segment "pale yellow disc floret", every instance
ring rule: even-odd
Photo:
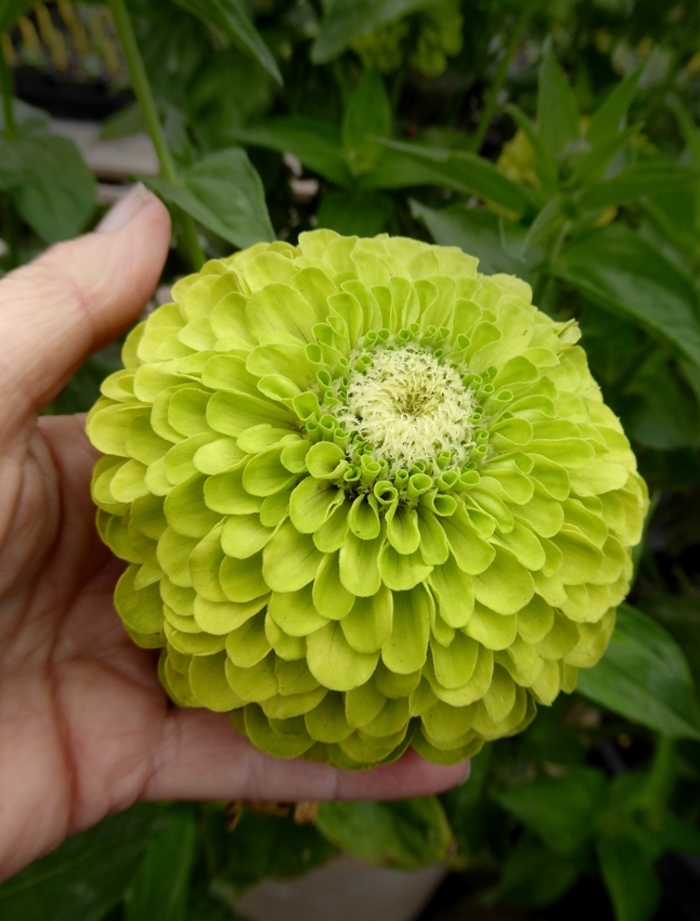
[[[373,460],[386,460],[390,477],[401,469],[409,469],[418,462],[427,462],[431,467],[436,456],[446,450],[451,456],[444,469],[459,469],[468,462],[470,453],[474,446],[473,427],[470,420],[475,408],[475,395],[462,381],[457,369],[441,363],[429,352],[411,344],[393,349],[377,349],[372,352],[372,365],[366,370],[354,371],[350,373],[345,406],[333,408],[335,415],[348,433],[355,434],[372,446]]]

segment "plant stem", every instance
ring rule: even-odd
[[[109,0],[109,4],[130,75],[133,90],[135,94],[149,135],[153,143],[160,165],[162,177],[173,184],[183,185],[166,140],[151,87],[128,12],[124,0]],[[179,244],[182,253],[195,269],[201,268],[206,258],[198,238],[195,224],[192,218],[181,210],[179,216],[181,230]]]
[[[484,141],[498,102],[498,98],[505,82],[511,62],[526,27],[538,4],[538,0],[530,0],[530,2],[524,2],[511,33],[510,38],[500,62],[492,84],[489,89],[479,123],[473,138],[473,152],[479,153]]]
[[[4,119],[4,132],[6,137],[10,140],[17,140],[19,136],[17,125],[15,119],[13,105],[13,78],[9,67],[1,50],[0,51],[0,94],[2,98],[2,104]]]

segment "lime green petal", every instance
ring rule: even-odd
[[[184,675],[174,668],[169,654],[167,657],[162,655],[158,663],[158,669],[159,679],[170,697],[180,707],[198,707],[199,703],[192,693],[189,683],[189,676]]]
[[[226,676],[230,686],[237,695],[246,702],[260,702],[278,694],[278,682],[274,671],[275,661],[274,653],[270,653],[266,658],[250,668],[242,668],[235,666],[228,656],[225,663]]]
[[[544,488],[548,495],[560,502],[568,498],[570,491],[570,483],[569,474],[565,468],[549,459],[540,455],[533,455],[534,465],[530,475]]]
[[[200,542],[196,539],[184,538],[168,527],[159,539],[157,549],[157,558],[160,566],[174,584],[185,588],[192,587],[192,578],[190,573],[189,564],[190,555]]]
[[[418,550],[420,543],[420,533],[418,521],[418,515],[416,509],[402,505],[390,507],[386,517],[387,525],[387,538],[389,542],[397,552],[403,555],[409,555],[414,553]]]
[[[221,515],[205,506],[204,487],[206,478],[200,475],[195,475],[190,479],[174,487],[165,499],[164,510],[166,518],[171,529],[184,537],[201,538],[208,534],[221,520]]]
[[[307,637],[307,652],[309,669],[320,684],[332,690],[346,691],[364,684],[374,672],[378,659],[378,653],[365,654],[357,652],[346,642],[340,623],[330,622],[324,627]]]
[[[238,466],[245,458],[245,452],[239,449],[235,439],[228,437],[224,437],[204,442],[194,455],[193,460],[194,467],[201,473],[211,476],[228,472]]]
[[[169,645],[179,652],[190,656],[211,655],[224,649],[224,637],[216,637],[201,633],[195,633],[184,632],[171,627],[168,621],[164,623],[164,633]]]
[[[312,586],[308,585],[296,592],[282,593],[274,592],[270,598],[268,608],[271,617],[283,631],[291,636],[300,637],[306,636],[318,630],[327,624],[328,620],[317,611],[313,603],[312,592]]]
[[[401,699],[388,700],[379,714],[371,721],[360,727],[364,735],[381,739],[395,735],[405,730],[410,720],[409,702],[406,698]]]
[[[470,575],[477,575],[487,569],[495,557],[495,549],[488,543],[479,537],[464,508],[460,505],[452,516],[439,521],[444,530],[449,546],[460,569]]]
[[[302,344],[313,341],[312,330],[314,326],[320,319],[314,310],[300,294],[287,285],[274,283],[268,285],[262,290],[253,295],[248,302],[246,309],[246,321],[254,337],[260,340],[265,335],[282,333],[290,335]],[[269,341],[275,341],[274,335]]]
[[[201,375],[203,384],[214,391],[229,391],[236,394],[245,394],[255,397],[259,397],[257,386],[257,376],[249,371],[243,356],[232,354],[215,354],[207,360]]]
[[[433,513],[420,506],[417,511],[420,547],[421,554],[425,563],[434,566],[439,566],[447,561],[450,553],[445,531]]]
[[[261,612],[247,620],[239,627],[233,630],[226,636],[225,645],[226,653],[235,665],[242,668],[249,668],[256,665],[269,654],[272,648],[265,631],[265,614]]]
[[[378,690],[374,682],[370,680],[365,684],[349,691],[345,695],[345,709],[347,722],[355,728],[361,728],[369,723],[377,717],[387,702],[387,698]]]
[[[127,627],[140,633],[155,634],[162,632],[164,621],[163,604],[157,584],[153,584],[139,590],[134,589],[134,579],[138,570],[137,566],[132,565],[127,568],[118,581],[115,592],[115,605],[120,616]]]
[[[210,601],[198,594],[194,600],[194,618],[199,627],[208,633],[216,635],[226,635],[231,631],[235,630],[264,607],[268,596],[263,596],[247,603],[219,602]]]
[[[543,667],[538,677],[532,684],[530,688],[538,703],[548,706],[551,705],[558,695],[561,689],[561,675],[559,662],[550,660],[543,663]]]
[[[378,563],[378,558],[385,537],[381,534],[375,539],[370,541],[361,540],[353,534],[349,533],[340,549],[340,579],[347,590],[356,596],[365,597],[375,594],[380,589],[381,579]]]
[[[130,526],[151,539],[158,540],[168,526],[163,509],[163,497],[148,495],[135,500],[131,505],[130,514]]]
[[[595,577],[603,562],[603,555],[598,547],[593,544],[578,530],[565,526],[559,532],[553,540],[554,544],[562,551],[562,564],[558,574],[565,583],[583,583],[589,581]]]
[[[284,345],[267,345],[258,347],[251,352],[246,361],[246,368],[257,377],[262,378],[268,375],[281,375],[294,382],[301,391],[307,391],[315,382],[315,376],[318,366],[314,367],[307,357],[305,347],[301,345],[296,346]]]
[[[496,613],[477,602],[472,615],[467,625],[463,628],[464,632],[489,649],[494,650],[506,649],[514,640],[517,632],[517,614],[507,615]]]
[[[166,475],[172,486],[183,482],[200,473],[194,462],[194,458],[199,448],[213,440],[214,436],[209,432],[205,432],[187,438],[175,445],[168,445],[168,449],[164,459]]]
[[[286,719],[304,715],[315,708],[329,692],[324,688],[318,686],[313,690],[305,693],[282,695],[277,695],[262,702],[261,705],[266,716],[271,719]]]
[[[445,647],[431,637],[430,646],[435,676],[437,680],[443,688],[452,689],[461,687],[469,681],[474,673],[479,651],[479,644],[473,639],[458,631],[449,647]]]
[[[312,594],[314,606],[322,616],[334,620],[339,620],[345,617],[350,611],[355,601],[355,597],[344,587],[340,580],[338,553],[325,555],[319,567],[314,581]]]
[[[305,660],[285,661],[278,659],[275,665],[275,670],[279,684],[279,693],[283,696],[296,696],[306,694],[317,690],[320,686],[309,670]]]
[[[439,701],[422,716],[421,721],[425,733],[433,743],[457,745],[459,740],[472,729],[474,719],[478,704],[475,703],[464,707],[454,707]]]
[[[294,489],[291,495],[289,506],[289,512],[290,518],[295,527],[300,533],[311,534],[316,531],[325,523],[344,500],[344,492],[329,481],[307,476]]]
[[[422,585],[410,591],[403,592],[398,591],[393,594],[394,605],[392,629],[390,637],[382,648],[382,659],[387,668],[396,673],[405,675],[420,669],[426,660],[430,632],[431,612],[434,603],[428,591]]]
[[[265,398],[247,394],[218,391],[210,399],[207,406],[207,421],[210,427],[221,434],[237,437],[250,428],[262,424],[269,424],[275,428],[283,428],[293,432],[293,416],[282,406]]]
[[[188,560],[188,566],[191,584],[199,595],[208,601],[222,603],[226,602],[227,598],[222,589],[219,573],[224,556],[221,546],[221,526],[214,529],[195,546],[190,553]]]
[[[530,528],[520,519],[516,518],[511,531],[499,534],[498,541],[512,552],[519,562],[529,570],[534,571],[542,569],[546,562],[546,553],[540,540]]]
[[[344,472],[348,466],[344,450],[332,442],[319,442],[311,447],[306,457],[306,465],[311,476],[320,479],[338,479]]]
[[[208,477],[204,485],[203,494],[205,503],[209,509],[220,514],[244,515],[258,512],[262,509],[263,500],[259,497],[248,494],[243,486],[243,475],[244,467],[242,466],[230,472]]]
[[[380,658],[374,676],[374,681],[379,692],[389,699],[397,699],[409,697],[419,685],[421,680],[421,669],[405,674],[397,673],[386,666]]]
[[[306,645],[304,637],[296,637],[286,634],[275,622],[267,612],[264,619],[265,628],[265,634],[270,645],[280,660],[291,661],[305,659],[306,653]]]
[[[282,446],[276,446],[250,459],[243,472],[242,482],[245,490],[252,495],[264,497],[273,495],[293,484],[297,478],[297,474],[291,474],[281,462]]]
[[[235,694],[230,687],[226,678],[224,663],[226,659],[226,654],[221,652],[211,656],[196,656],[191,660],[189,672],[189,681],[192,692],[201,705],[216,712],[225,712],[243,705],[244,701]]]
[[[554,623],[554,610],[542,597],[536,594],[517,614],[517,625],[518,633],[526,643],[538,643],[551,629]]]
[[[351,647],[359,652],[372,653],[381,649],[391,635],[393,615],[393,593],[383,585],[376,594],[368,597],[359,597],[354,599],[354,603],[349,613],[341,620],[341,625],[346,638]]]
[[[222,298],[213,308],[210,315],[210,323],[216,335],[221,339],[228,339],[237,340],[239,348],[248,349],[255,345],[255,341],[251,335],[245,319],[245,309],[248,299],[239,293],[232,292]]]
[[[343,695],[337,692],[330,691],[323,699],[318,706],[306,714],[304,719],[307,731],[314,740],[325,743],[337,743],[348,737],[353,731],[353,727],[348,724],[345,713]]]
[[[221,543],[224,553],[237,559],[246,559],[262,550],[269,540],[274,532],[274,528],[266,528],[261,523],[259,515],[252,514],[250,515],[231,515],[225,519],[221,536]]]
[[[126,438],[126,447],[130,456],[147,465],[165,455],[172,446],[172,442],[163,439],[153,430],[149,414],[145,413],[134,416],[129,426]]]
[[[378,512],[378,504],[374,495],[370,494],[358,496],[353,502],[348,517],[348,524],[351,531],[359,538],[363,540],[373,540],[380,534],[381,524]]]
[[[439,684],[432,669],[432,662],[430,658],[424,674],[430,683],[433,691],[440,700],[453,706],[467,706],[481,699],[490,685],[492,679],[494,663],[493,652],[481,645],[473,675],[465,685],[455,689],[445,689]]]
[[[88,436],[92,444],[102,453],[127,457],[131,456],[127,446],[127,438],[131,424],[136,419],[144,417],[148,419],[148,408],[141,405],[110,404],[106,401],[97,402],[95,407],[88,417],[86,428]]]
[[[149,491],[145,482],[146,466],[138,461],[132,459],[121,465],[112,476],[110,484],[110,493],[115,502],[128,504],[140,497],[147,495]]]
[[[491,684],[483,699],[489,718],[496,724],[502,722],[512,711],[516,701],[516,686],[506,671],[502,667],[495,665]]]
[[[432,571],[433,567],[426,565],[419,551],[416,551],[410,555],[403,555],[396,550],[389,543],[385,543],[380,553],[379,560],[379,570],[383,581],[386,586],[396,591],[408,591],[426,580]]]
[[[293,592],[302,588],[314,579],[324,555],[317,550],[311,537],[299,533],[291,522],[287,521],[281,525],[263,550],[263,570],[265,581],[274,592]]]
[[[196,623],[193,616],[182,616],[178,614],[164,602],[163,609],[165,618],[171,627],[178,631],[189,633],[201,633],[203,632]]]
[[[221,587],[226,598],[231,601],[241,603],[252,601],[268,593],[269,589],[263,576],[263,553],[258,553],[248,559],[240,560],[227,556],[223,558],[219,572]]]
[[[314,543],[319,550],[326,553],[331,553],[342,548],[349,530],[348,519],[351,502],[345,499],[335,510],[328,519],[313,535]]]
[[[427,580],[437,597],[437,603],[440,614],[445,623],[454,628],[461,628],[467,624],[472,613],[474,604],[474,579],[457,566],[454,558],[451,554],[443,565],[435,567]]]
[[[577,625],[561,614],[555,612],[554,622],[552,627],[545,637],[536,644],[537,653],[545,659],[552,660],[561,660],[580,642],[581,634],[580,630],[586,625]]]
[[[177,432],[186,437],[209,431],[206,415],[207,405],[212,393],[199,388],[191,386],[177,388],[170,399],[168,410],[168,422]]]
[[[314,741],[306,734],[283,734],[272,728],[268,719],[261,708],[252,704],[245,706],[245,723],[246,733],[255,747],[280,758],[297,758],[309,749]]]
[[[564,513],[560,503],[550,498],[542,486],[537,485],[532,498],[527,504],[519,507],[517,513],[540,537],[553,538],[559,531],[564,521]]]
[[[499,547],[489,568],[474,578],[474,591],[476,600],[486,607],[500,614],[507,615],[514,614],[527,604],[534,594],[534,586],[531,575],[514,554]]]

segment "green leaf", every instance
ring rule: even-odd
[[[660,160],[653,160],[634,164],[625,169],[615,177],[599,182],[579,197],[577,204],[582,211],[590,211],[635,201],[641,197],[658,195],[676,188],[687,188],[700,179],[700,169],[688,167],[676,163]]]
[[[259,176],[243,150],[239,148],[230,148],[205,157],[183,175],[183,187],[156,177],[145,179],[146,184],[169,203],[179,207],[209,229],[234,245],[243,248],[261,241],[273,241],[274,234],[265,203],[264,190]]]
[[[283,81],[274,57],[253,25],[247,13],[244,0],[175,0],[178,5],[219,30],[242,45],[274,78],[280,85]]]
[[[337,128],[321,120],[307,117],[290,116],[278,118],[264,124],[233,131],[235,138],[241,143],[293,154],[309,169],[342,186],[352,186],[352,176],[347,167],[342,152],[342,145],[340,133]]]
[[[617,85],[609,94],[605,100],[592,116],[586,134],[586,139],[594,148],[608,142],[610,138],[622,131],[629,107],[636,93],[638,83],[644,68],[639,67]]]
[[[594,303],[635,322],[657,337],[670,343],[696,366],[700,368],[700,301],[697,290],[692,281],[654,247],[630,229],[617,224],[593,232],[565,248],[553,270],[556,275],[570,283]]]
[[[581,850],[593,835],[596,815],[602,801],[605,787],[605,775],[598,769],[582,766],[572,766],[564,777],[552,778],[544,776],[532,783],[493,794],[499,805],[517,818],[555,853],[564,857],[572,856]]]
[[[619,714],[672,738],[686,738],[700,740],[700,709],[694,690],[691,674],[683,652],[666,630],[643,613],[626,604],[618,609],[616,629],[604,657],[594,668],[580,671],[577,691],[591,700]]]
[[[392,209],[392,199],[379,193],[358,191],[334,190],[324,196],[317,213],[318,227],[331,229],[343,235],[373,236],[384,231]]]
[[[537,130],[544,147],[555,155],[559,155],[570,142],[579,138],[579,111],[575,96],[551,49],[551,44],[547,42],[539,74],[537,112]]]
[[[487,160],[471,152],[444,148],[436,148],[407,143],[386,140],[382,142],[390,148],[413,158],[425,168],[426,176],[432,176],[432,184],[439,185],[469,194],[475,194],[514,213],[519,216],[523,213],[528,202],[528,197],[523,189],[508,179]]]
[[[455,204],[439,210],[432,209],[412,199],[410,203],[412,215],[424,222],[435,242],[441,245],[455,245],[479,259],[479,271],[486,274],[503,273],[516,275],[530,281],[530,270],[527,262],[517,258],[502,246],[505,239],[509,239],[515,252],[521,250],[528,229],[508,221],[502,221],[492,212],[466,207],[462,204]]]
[[[311,50],[311,60],[315,63],[324,63],[338,56],[357,38],[368,35],[383,24],[394,21],[418,10],[438,5],[441,0],[331,0],[325,16],[318,36]]]
[[[0,139],[0,187],[11,194],[21,216],[33,230],[49,244],[76,236],[84,229],[96,207],[95,180],[74,143],[66,138],[47,135],[25,135],[14,141]]]
[[[38,0],[3,0],[0,3],[0,32],[6,31],[11,29],[19,18],[29,12],[35,5]]]
[[[196,832],[194,807],[190,805],[169,806],[162,828],[153,837],[145,857],[125,896],[124,903],[124,921],[185,921],[189,880],[195,854]]]
[[[556,186],[558,170],[553,151],[546,145],[529,118],[520,108],[513,104],[507,104],[506,109],[518,126],[526,135],[535,153],[535,168],[539,178],[545,187],[552,188]]]
[[[138,805],[121,814],[106,818],[95,827],[67,839],[52,853],[36,861],[0,886],[0,915],[4,921],[46,921],[48,908],[52,921],[98,921],[119,902],[134,875],[161,820],[162,812],[158,807]]]
[[[328,860],[335,852],[335,848],[311,825],[297,825],[292,818],[265,814],[245,809],[233,832],[226,829],[227,819],[220,807],[207,807],[203,826],[204,844],[209,857],[210,873],[216,890],[233,896],[242,894],[246,889],[267,878],[285,878],[297,876]]]
[[[393,802],[347,802],[325,803],[320,806],[317,824],[320,831],[334,844],[353,856],[382,865],[406,869],[413,869],[445,859],[452,840],[452,833],[443,808],[436,796]]]
[[[476,757],[472,758],[469,775],[463,783],[440,795],[440,800],[444,807],[454,834],[457,846],[457,859],[463,858],[467,861],[478,853],[487,830],[489,819],[488,811],[493,808],[486,794],[486,788],[493,751],[493,746],[486,746]]]
[[[632,838],[619,836],[614,838],[601,838],[597,844],[597,853],[603,878],[613,904],[616,921],[648,921],[653,917],[661,895],[660,886],[653,867],[644,850]]]
[[[342,137],[345,156],[350,170],[355,177],[371,170],[382,151],[375,138],[388,138],[391,130],[391,104],[385,88],[383,80],[377,69],[373,68],[365,72],[357,87],[351,96],[344,114],[342,130]]]
[[[527,832],[519,838],[514,849],[507,854],[498,888],[499,896],[509,903],[519,907],[540,908],[547,906],[562,896],[576,880],[579,870],[576,863],[559,855],[544,847],[537,838]]]

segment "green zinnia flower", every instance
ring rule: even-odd
[[[162,648],[160,678],[176,703],[231,713],[232,721],[256,746],[281,757],[309,757],[353,768],[395,759],[410,745],[429,759],[446,764],[476,753],[485,741],[518,732],[533,719],[536,703],[550,704],[561,690],[573,691],[578,667],[593,666],[603,654],[631,576],[630,548],[638,541],[648,499],[627,440],[588,370],[575,322],[555,323],[531,305],[531,288],[511,275],[479,276],[475,259],[458,250],[400,238],[349,239],[325,230],[301,235],[298,248],[282,242],[256,245],[175,284],[172,303],[160,307],[128,337],[123,354],[126,369],[109,377],[87,423],[91,440],[106,456],[96,464],[93,487],[101,536],[129,564],[116,589],[116,606],[135,643]]]

